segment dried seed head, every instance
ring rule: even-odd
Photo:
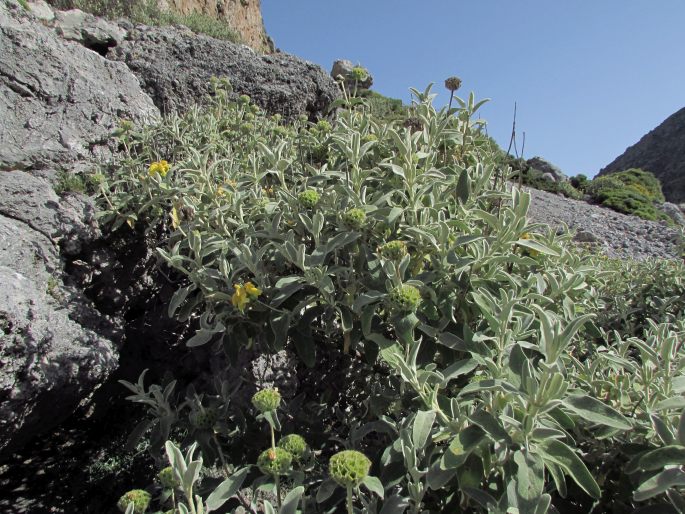
[[[447,78],[445,81],[445,86],[449,91],[453,92],[457,90],[461,87],[462,82],[461,79],[455,76],[454,76]]]

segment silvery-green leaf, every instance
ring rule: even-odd
[[[362,485],[370,491],[378,495],[381,499],[384,498],[384,490],[383,486],[381,482],[377,477],[371,476],[366,476],[362,482]]]
[[[555,439],[538,442],[538,450],[545,461],[551,462],[557,465],[579,485],[587,494],[596,499],[600,499],[601,493],[600,488],[580,458],[565,444]]]
[[[469,373],[475,369],[478,365],[475,359],[464,359],[455,362],[442,371],[443,378],[442,386],[445,387],[449,382],[449,381],[458,377]]]
[[[518,468],[516,476],[516,495],[527,502],[535,501],[544,493],[544,465],[540,457],[530,452],[516,451],[514,454],[514,461]]]
[[[283,501],[279,514],[295,514],[304,490],[304,486],[298,486],[293,489],[288,493]]]
[[[219,508],[230,498],[235,495],[242,485],[246,477],[249,470],[249,467],[244,467],[233,474],[216,487],[206,500],[206,505],[208,513]]]
[[[465,168],[461,173],[458,182],[456,186],[456,192],[457,198],[463,205],[467,202],[470,196],[471,192],[471,186],[468,172]]]
[[[196,331],[194,336],[189,339],[186,343],[186,347],[195,347],[203,345],[209,342],[216,333],[214,330],[200,329]]]
[[[322,503],[329,499],[338,487],[337,483],[332,479],[330,478],[323,481],[320,485],[317,491],[316,496],[316,500],[318,503]]]
[[[533,250],[545,255],[551,255],[549,256],[559,257],[560,255],[558,252],[539,242],[531,239],[520,239],[516,241],[516,245],[528,248],[528,249]]]
[[[430,434],[436,415],[435,411],[423,411],[419,410],[414,419],[412,430],[412,438],[415,449],[420,449],[424,448]]]
[[[394,494],[386,499],[383,503],[383,506],[379,514],[403,514],[406,510],[409,505],[408,499],[401,496],[397,494]]]
[[[443,459],[438,459],[430,467],[426,476],[426,483],[429,488],[433,490],[438,490],[444,487],[456,474],[456,468],[443,469],[442,465]]]
[[[680,486],[685,486],[685,472],[679,468],[671,468],[665,470],[650,478],[638,487],[634,494],[635,501],[644,501],[648,499],[661,494],[673,487]]]
[[[645,471],[651,471],[661,469],[667,466],[674,465],[683,465],[685,462],[685,447],[679,446],[665,446],[648,452],[640,457],[637,461],[636,465],[638,469]]]
[[[562,401],[564,406],[578,415],[580,419],[589,421],[591,423],[597,423],[623,430],[629,430],[633,427],[628,420],[617,411],[597,399],[585,394],[575,394],[567,397]]]
[[[278,418],[277,414],[275,410],[263,413],[264,417],[272,428],[276,431],[280,432],[281,428],[280,422]]]
[[[267,500],[263,500],[263,504],[262,505],[264,512],[264,514],[276,514],[275,510],[272,504]]]

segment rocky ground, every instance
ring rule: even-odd
[[[631,258],[639,260],[651,258],[679,258],[682,252],[681,247],[682,231],[660,222],[647,221],[635,216],[625,215],[606,208],[535,189],[527,189],[533,194],[529,215],[533,223],[541,223],[563,230],[567,228],[576,233],[574,240],[580,243],[588,243],[597,250],[613,258]]]

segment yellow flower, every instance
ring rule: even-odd
[[[258,296],[262,294],[262,291],[251,283],[252,282],[248,282],[244,285],[244,289],[251,300],[254,300],[258,298]]]
[[[246,307],[249,303],[250,299],[247,294],[245,287],[239,284],[234,284],[235,291],[231,300],[233,305],[242,312],[244,312]]]
[[[221,197],[225,195],[225,191],[223,187],[219,186],[216,191],[216,195]]]
[[[158,174],[164,178],[168,172],[170,168],[169,163],[165,160],[160,160],[149,165],[148,172],[150,176],[154,176],[154,175]]]

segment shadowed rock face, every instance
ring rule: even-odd
[[[244,94],[249,95],[255,103],[271,114],[277,113],[291,119],[303,113],[313,120],[325,116],[328,105],[340,95],[337,85],[321,67],[285,53],[259,55],[246,46],[218,40],[175,27],[150,27],[138,26],[129,31],[126,39],[108,52],[107,58],[124,62],[138,77],[144,89],[164,113],[182,111],[206,97],[210,92],[209,80],[213,77],[229,79],[237,95]]]
[[[123,64],[109,61],[78,44],[63,40],[16,4],[1,0],[0,5],[0,167],[0,348],[0,457],[4,457],[37,435],[53,428],[69,416],[79,403],[103,383],[118,364],[117,326],[99,313],[78,289],[65,284],[64,261],[76,259],[99,235],[92,202],[82,195],[70,194],[58,196],[52,188],[58,171],[76,171],[90,168],[95,160],[112,155],[113,148],[107,142],[110,133],[123,117],[138,122],[159,116],[159,112],[140,87],[136,78]]]
[[[634,168],[639,168],[653,173],[662,183],[664,195],[669,202],[678,203],[685,202],[685,107],[672,115],[657,127],[641,138],[639,142],[629,148],[620,156],[600,171],[599,176]]]
[[[160,370],[183,365],[193,378],[200,375],[203,366],[190,367],[177,357],[186,350],[168,351],[186,337],[187,328],[166,317],[166,304],[175,289],[156,268],[155,242],[134,231],[103,236],[97,224],[92,200],[76,192],[57,195],[53,189],[59,173],[91,171],[99,162],[114,157],[117,150],[110,136],[124,118],[138,125],[160,118],[156,103],[168,110],[184,110],[208,93],[210,76],[229,77],[237,94],[247,94],[267,111],[292,117],[303,114],[316,119],[339,94],[337,85],[320,67],[286,54],[261,56],[249,48],[193,34],[182,28],[150,28],[123,22],[118,25],[76,11],[52,13],[46,4],[40,20],[11,0],[0,0],[0,221],[0,457],[1,462],[37,436],[50,434],[80,406],[81,416],[104,416],[112,399],[125,395],[115,379],[135,380],[144,367]],[[87,435],[77,444],[88,447]]]

